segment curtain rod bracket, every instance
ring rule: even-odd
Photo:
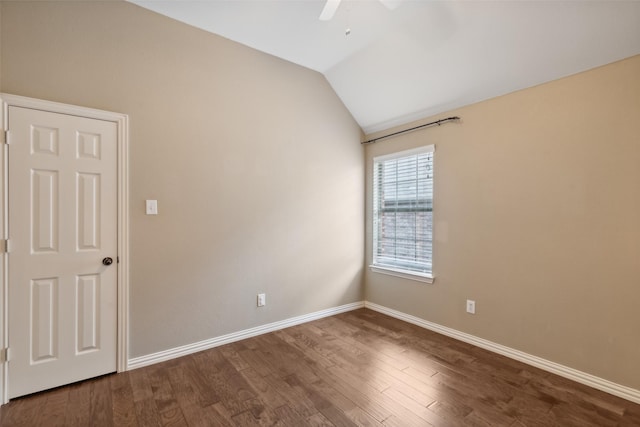
[[[372,139],[365,141],[361,142],[362,146],[363,145],[374,143],[380,140],[419,129],[436,125],[440,126],[445,123],[452,121],[457,121],[461,118],[457,116],[452,116],[432,122],[410,128]]]

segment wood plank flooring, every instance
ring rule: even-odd
[[[225,426],[399,426],[640,426],[640,406],[529,366],[366,309],[362,309],[315,321],[125,373],[105,376],[13,400],[0,409],[0,425],[5,426]]]

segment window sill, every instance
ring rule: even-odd
[[[431,284],[434,282],[435,277],[431,275],[410,271],[406,270],[396,269],[385,267],[370,265],[371,271],[378,273],[399,277],[407,279],[421,282]]]

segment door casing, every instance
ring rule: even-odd
[[[6,241],[9,235],[8,218],[8,148],[11,136],[6,132],[8,124],[8,106],[14,106],[115,122],[117,126],[117,244],[119,265],[117,279],[117,372],[128,371],[128,322],[129,290],[129,252],[128,248],[129,236],[128,207],[128,116],[123,114],[7,94],[0,94],[0,102],[2,106],[0,145],[0,240]],[[0,402],[8,403],[8,367],[7,354],[10,361],[10,348],[8,352],[8,275],[7,266],[11,245],[9,241],[7,250],[0,252],[0,346]]]

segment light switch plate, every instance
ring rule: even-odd
[[[146,200],[146,214],[149,215],[157,215],[158,213],[158,209],[157,200]]]

